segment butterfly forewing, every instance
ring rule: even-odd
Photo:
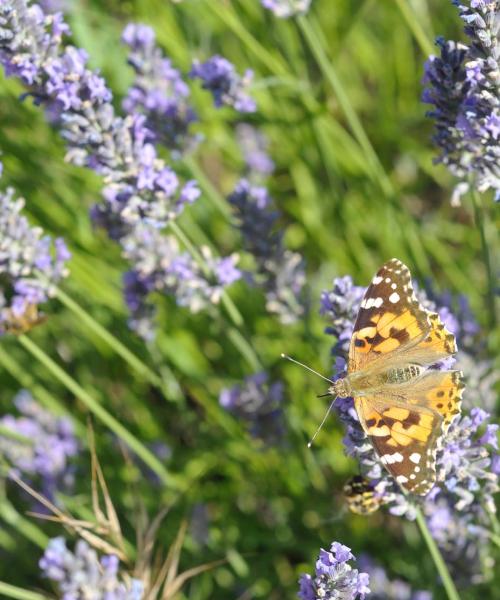
[[[374,277],[363,298],[355,324],[349,352],[349,372],[357,371],[368,368],[371,363],[378,360],[382,355],[394,352],[403,346],[423,340],[430,330],[429,313],[421,307],[413,292],[409,270],[399,259],[392,259],[381,267]]]

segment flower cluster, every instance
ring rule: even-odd
[[[73,480],[73,471],[70,461],[78,452],[79,446],[74,434],[71,422],[65,418],[59,418],[40,407],[27,391],[22,391],[14,398],[14,403],[22,417],[16,417],[8,414],[0,419],[2,427],[26,438],[26,441],[17,440],[10,437],[0,436],[0,455],[11,464],[17,475],[35,484],[42,494],[52,501],[55,493],[58,489],[71,487]]]
[[[277,222],[279,215],[266,188],[251,185],[247,179],[241,179],[228,200],[233,207],[239,223],[239,227],[243,237],[244,248],[253,256],[256,263],[256,282],[264,288],[266,296],[266,306],[269,312],[279,315],[281,322],[287,324],[295,321],[304,314],[303,288],[305,281],[304,262],[299,254],[286,249],[283,242],[283,230],[277,230]]]
[[[202,248],[202,253],[206,267],[206,273],[187,252],[182,253],[175,238],[163,235],[155,229],[145,226],[137,226],[132,235],[123,239],[124,255],[134,267],[124,275],[125,298],[131,313],[131,327],[143,337],[149,339],[154,335],[153,318],[155,309],[149,298],[153,292],[172,294],[179,305],[188,307],[193,313],[203,309],[210,303],[218,303],[225,287],[241,278],[241,271],[236,267],[237,255],[221,258],[212,258],[208,248]]]
[[[349,563],[354,557],[349,548],[337,542],[333,542],[329,551],[321,549],[316,565],[314,578],[308,574],[303,574],[299,580],[300,588],[298,596],[301,600],[354,600],[358,597],[362,600],[370,593],[368,574],[353,568]]]
[[[160,143],[173,151],[175,157],[193,146],[197,139],[189,133],[189,127],[196,119],[195,112],[188,102],[190,92],[179,71],[173,67],[170,60],[164,56],[161,50],[157,45],[153,29],[145,25],[130,23],[123,31],[122,40],[130,49],[128,60],[135,73],[135,79],[123,102],[123,108],[128,114],[141,113],[146,116],[146,128],[153,142]]]
[[[477,191],[494,190],[496,200],[500,200],[500,173],[498,167],[500,160],[500,58],[499,34],[500,28],[500,3],[496,0],[471,0],[461,3],[455,2],[465,26],[465,32],[469,39],[469,45],[438,38],[437,43],[441,51],[439,56],[431,56],[425,66],[423,101],[435,106],[427,115],[435,119],[436,129],[434,141],[440,150],[438,161],[446,165],[454,175],[460,179],[460,184],[456,187],[453,200],[458,203],[460,195],[466,192],[472,177]]]
[[[124,118],[116,116],[111,101],[112,95],[104,80],[98,73],[87,68],[88,56],[84,50],[70,46],[62,47],[62,37],[70,31],[60,13],[45,15],[37,4],[29,6],[25,0],[8,0],[0,10],[0,60],[8,75],[17,75],[28,88],[35,101],[46,105],[52,117],[60,126],[62,135],[68,144],[67,159],[80,166],[86,166],[104,177],[106,182],[103,192],[104,201],[98,208],[102,224],[105,214],[116,234],[116,224],[127,230],[136,222],[144,219],[156,225],[162,225],[179,213],[185,204],[197,198],[192,189],[193,184],[188,182],[188,189],[181,188],[176,173],[158,157],[144,118],[137,114]]]
[[[400,579],[390,579],[383,567],[375,563],[371,558],[366,555],[360,555],[358,561],[358,565],[360,569],[368,574],[369,578],[370,593],[369,596],[370,600],[432,600],[432,592],[421,590],[414,591],[408,583]]]
[[[91,598],[95,600],[142,600],[145,585],[139,580],[125,575],[121,576],[119,569],[119,562],[117,557],[113,555],[106,555],[99,558],[97,554],[84,540],[80,540],[76,543],[74,553],[67,548],[65,539],[61,536],[50,540],[42,558],[40,559],[39,564],[42,573],[46,578],[55,583],[62,598]]]
[[[16,199],[13,189],[9,189],[5,192],[0,192],[0,335],[9,329],[9,324],[23,317],[31,307],[35,307],[47,301],[52,294],[54,286],[69,273],[65,264],[71,256],[63,240],[57,237],[53,242],[50,236],[44,235],[41,227],[32,227],[22,213],[25,201],[20,198]]]
[[[177,174],[158,155],[155,143],[159,142],[179,151],[187,142],[187,127],[194,116],[186,102],[188,91],[179,74],[155,47],[152,31],[146,27],[131,24],[124,32],[124,41],[131,47],[130,62],[136,71],[136,80],[125,100],[125,107],[133,112],[124,117],[117,116],[111,101],[111,93],[102,77],[98,73],[87,68],[87,54],[81,49],[63,45],[62,40],[69,30],[60,13],[45,14],[37,4],[29,5],[28,0],[9,0],[0,6],[0,61],[8,75],[20,78],[36,102],[45,106],[52,120],[57,123],[68,146],[67,159],[76,164],[93,170],[104,178],[103,200],[92,209],[92,218],[96,224],[106,229],[110,237],[123,245],[125,257],[131,262],[130,271],[125,278],[127,303],[137,308],[130,321],[141,332],[149,327],[143,325],[142,313],[150,311],[148,295],[152,290],[180,294],[179,303],[193,308],[200,306],[200,302],[185,299],[195,289],[192,295],[213,301],[220,297],[220,287],[228,285],[240,276],[234,265],[234,256],[209,262],[206,273],[194,268],[192,261],[180,254],[176,262],[177,276],[182,285],[171,285],[170,272],[164,277],[169,281],[159,284],[160,275],[152,277],[149,268],[133,263],[136,254],[158,265],[175,248],[175,241],[161,234],[161,228],[181,213],[184,207],[197,199],[201,193],[193,180],[181,185]],[[231,84],[221,97],[226,102],[231,101],[240,107],[249,109],[251,102],[243,93],[242,80],[238,84],[236,74],[226,75]]]
[[[305,14],[309,9],[312,0],[261,0],[262,6],[273,12],[276,17],[282,18],[286,18],[300,14]]]
[[[499,491],[498,478],[499,470],[491,454],[491,450],[498,450],[498,441],[497,437],[498,425],[489,423],[489,414],[480,408],[475,407],[458,421],[452,424],[447,434],[443,450],[438,454],[437,469],[439,485],[435,486],[426,499],[423,507],[431,532],[445,554],[449,563],[457,575],[466,576],[470,579],[477,579],[482,571],[481,567],[488,553],[489,540],[488,531],[490,524],[489,514],[494,514],[496,509],[493,494]]]
[[[332,353],[336,358],[344,361],[344,365],[346,364],[350,341],[352,334],[355,320],[363,297],[366,290],[363,286],[355,286],[350,276],[339,277],[334,279],[332,289],[328,291],[323,291],[320,300],[320,313],[325,317],[329,324],[325,331],[327,333],[334,336],[336,341],[332,349]]]
[[[193,63],[190,75],[193,79],[197,78],[201,80],[203,89],[210,91],[214,100],[214,105],[218,108],[226,105],[231,106],[237,111],[243,113],[248,113],[255,112],[256,108],[256,103],[248,93],[248,88],[253,78],[253,72],[247,69],[242,77],[236,71],[234,65],[224,58],[218,55],[214,55],[203,64],[196,60]]]
[[[264,371],[246,378],[243,384],[222,391],[219,398],[220,405],[246,423],[249,427],[251,434],[255,437],[261,439],[267,443],[276,443],[282,437],[284,429],[282,409],[283,387],[281,382],[268,383],[269,377]]]
[[[268,142],[266,138],[258,129],[247,123],[239,123],[236,128],[236,136],[242,151],[249,178],[258,181],[272,174],[275,166],[273,161],[267,153],[268,146]]]

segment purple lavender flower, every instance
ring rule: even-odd
[[[256,283],[263,286],[266,296],[266,307],[269,312],[279,315],[281,322],[286,324],[294,322],[305,313],[305,303],[302,292],[305,281],[304,261],[299,254],[285,249],[283,241],[283,231],[276,228],[279,215],[266,188],[251,185],[245,178],[238,182],[234,191],[228,198],[234,209],[239,222],[238,226],[243,236],[244,248],[254,257],[256,264]]]
[[[283,435],[284,429],[282,410],[283,386],[281,382],[269,383],[268,373],[262,372],[246,378],[243,384],[229,389],[223,389],[219,398],[220,405],[247,424],[253,436],[261,439],[267,443],[277,443]]]
[[[265,136],[257,129],[251,125],[246,123],[241,123],[236,128],[236,135],[241,148],[250,179],[258,181],[270,175],[274,170],[274,163],[267,153],[268,147],[268,142]]]
[[[26,218],[21,213],[24,206],[24,200],[15,198],[13,189],[9,188],[6,192],[0,192],[0,336],[8,327],[9,322],[24,315],[29,307],[37,306],[47,301],[54,291],[54,287],[60,280],[68,275],[66,263],[70,257],[69,251],[61,237],[53,241],[49,236],[43,235],[43,230],[39,227],[31,227]]]
[[[234,65],[224,58],[218,55],[214,55],[203,64],[196,60],[193,63],[190,75],[193,79],[197,78],[202,81],[202,87],[212,93],[214,100],[214,105],[219,108],[225,105],[234,107],[236,111],[243,113],[255,112],[256,108],[256,103],[247,92],[247,90],[253,78],[253,71],[247,70],[242,77],[236,73]]]
[[[42,9],[46,14],[60,12],[65,11],[68,7],[68,0],[38,0],[37,4],[38,3]]]
[[[429,530],[436,541],[454,579],[459,584],[465,587],[482,583],[489,578],[488,574],[494,565],[489,528],[491,527],[490,521],[484,522],[484,511],[478,511],[478,506],[474,505],[465,512],[457,512],[442,496],[433,501],[426,502],[424,510]]]
[[[349,345],[352,335],[355,320],[366,289],[361,286],[355,286],[350,276],[334,278],[332,290],[322,292],[320,301],[321,303],[320,314],[326,318],[329,324],[325,332],[332,335],[336,338],[336,342],[332,349],[333,355],[344,360],[344,366],[347,359]]]
[[[433,139],[441,152],[437,160],[445,165],[461,181],[454,191],[453,202],[457,203],[461,195],[468,190],[470,178],[478,191],[494,190],[496,200],[500,200],[500,128],[500,79],[498,75],[500,69],[499,58],[500,4],[497,0],[471,1],[462,3],[454,1],[465,24],[465,32],[469,39],[469,46],[459,43],[438,38],[437,43],[441,50],[440,56],[431,56],[425,66],[424,82],[427,86],[423,94],[423,101],[435,106],[428,114],[436,123],[436,133]]]
[[[241,278],[241,271],[236,268],[237,255],[216,259],[212,257],[208,249],[201,249],[208,269],[205,273],[189,254],[180,252],[178,244],[175,238],[163,235],[155,228],[144,225],[136,227],[132,234],[122,240],[124,255],[134,266],[133,270],[127,272],[124,279],[126,300],[131,313],[131,327],[147,340],[154,336],[154,327],[153,323],[155,310],[149,299],[150,295],[155,292],[173,295],[180,306],[186,306],[193,312],[198,312],[212,303],[218,303],[225,288]]]
[[[300,589],[298,596],[301,600],[354,600],[358,597],[362,600],[370,593],[368,573],[360,572],[352,567],[348,562],[355,559],[349,548],[337,542],[333,542],[329,551],[321,549],[316,565],[314,578],[307,574],[302,575],[299,581]]]
[[[154,49],[154,34],[149,28],[134,26],[128,27],[123,37],[131,48],[131,60],[141,79],[127,100],[135,112],[123,118],[116,116],[111,100],[111,93],[100,75],[86,68],[87,54],[81,49],[62,46],[62,36],[69,32],[60,15],[45,15],[37,5],[29,7],[26,0],[9,0],[0,7],[0,60],[8,75],[15,75],[22,80],[37,103],[43,103],[61,128],[61,133],[68,145],[67,160],[94,170],[104,178],[103,201],[93,208],[92,215],[95,222],[106,229],[111,238],[122,244],[125,257],[131,261],[130,272],[125,276],[127,302],[133,311],[131,322],[144,336],[151,335],[151,314],[154,310],[143,299],[153,291],[176,293],[179,304],[197,310],[219,299],[223,288],[240,277],[240,272],[235,267],[235,256],[217,260],[209,257],[207,272],[202,273],[186,255],[172,256],[174,245],[170,239],[162,240],[161,228],[180,213],[186,205],[195,201],[200,193],[193,180],[181,186],[177,175],[158,155],[152,140],[158,141],[148,127],[152,122],[152,113],[138,114],[141,101],[147,104],[150,90],[142,76],[163,78],[161,92],[172,91],[175,101],[185,100],[187,91],[179,76]],[[240,107],[249,106],[235,73],[225,101],[230,98]],[[168,267],[160,266],[168,255]],[[143,262],[137,265],[133,262],[136,256]],[[155,262],[156,268],[146,264],[148,260]]]
[[[50,540],[44,554],[39,563],[43,576],[55,583],[59,593],[64,600],[68,600],[76,598],[91,598],[95,600],[141,600],[144,592],[144,584],[139,580],[120,573],[118,557],[111,555],[106,555],[99,558],[96,552],[84,540],[80,540],[76,543],[74,553],[67,548],[65,539],[61,536]]]
[[[128,61],[134,70],[136,77],[123,102],[123,109],[130,114],[138,112],[146,115],[146,127],[152,141],[162,144],[173,151],[175,157],[186,151],[193,148],[197,140],[189,131],[190,124],[196,120],[195,112],[188,103],[189,89],[179,72],[163,54],[156,44],[155,33],[149,26],[138,24],[129,24],[123,31],[122,40],[130,49]]]
[[[360,569],[368,574],[370,590],[369,599],[372,600],[432,600],[432,592],[421,590],[414,591],[408,583],[399,579],[389,579],[385,570],[366,555],[360,555],[358,561],[358,565]]]
[[[0,60],[7,74],[19,77],[37,103],[43,103],[50,111],[51,116],[58,124],[68,147],[67,159],[77,165],[92,169],[105,178],[106,184],[103,191],[104,203],[99,206],[100,223],[111,222],[114,231],[127,230],[143,219],[161,226],[180,213],[185,203],[177,176],[157,155],[144,116],[135,115],[124,118],[116,116],[111,102],[112,94],[99,74],[86,68],[88,57],[86,51],[70,46],[62,47],[62,36],[70,31],[60,15],[45,15],[38,5],[28,6],[27,0],[9,0],[0,7]]]
[[[0,436],[0,455],[10,463],[16,473],[21,477],[35,484],[46,497],[53,500],[55,493],[58,489],[71,487],[73,480],[73,471],[70,460],[78,454],[79,446],[74,434],[71,422],[65,418],[59,418],[41,408],[27,391],[20,391],[13,401],[22,416],[18,417],[7,415],[1,418],[0,422],[4,428],[27,438],[26,442],[19,441]]]
[[[281,18],[286,18],[297,15],[306,13],[309,9],[312,0],[261,0],[262,6],[273,12],[276,17]]]

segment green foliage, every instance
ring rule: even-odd
[[[320,291],[329,287],[334,276],[348,274],[364,286],[380,264],[394,256],[406,262],[419,280],[432,279],[439,289],[467,293],[476,316],[487,332],[488,315],[485,306],[486,275],[481,256],[481,241],[468,198],[460,208],[450,207],[452,180],[444,168],[432,165],[431,127],[420,99],[423,62],[435,32],[460,38],[460,24],[446,1],[396,2],[315,0],[307,20],[279,21],[255,0],[116,1],[71,2],[68,16],[75,44],[88,50],[92,66],[100,68],[113,90],[117,107],[132,77],[119,38],[123,26],[131,20],[150,24],[172,62],[186,72],[193,57],[205,58],[217,52],[233,61],[240,71],[250,66],[255,72],[254,94],[260,110],[245,120],[259,126],[270,140],[270,152],[278,168],[268,183],[287,226],[286,245],[306,256],[311,312],[300,324],[284,326],[266,313],[261,293],[240,282],[228,292],[244,320],[240,329],[264,367],[286,383],[285,412],[288,431],[286,445],[266,450],[250,437],[242,425],[218,406],[219,391],[252,373],[251,365],[231,340],[229,320],[224,307],[194,316],[165,298],[160,298],[160,326],[156,342],[146,346],[127,328],[127,312],[120,292],[124,266],[117,247],[91,226],[87,210],[100,193],[100,182],[94,174],[64,163],[64,145],[39,108],[18,99],[22,89],[14,80],[0,80],[3,179],[27,199],[26,215],[52,234],[64,236],[73,254],[64,291],[144,365],[131,364],[120,355],[113,340],[105,339],[59,297],[47,306],[48,321],[28,336],[145,447],[160,440],[170,447],[173,455],[161,465],[167,470],[166,485],[151,481],[100,419],[93,417],[97,451],[126,538],[133,544],[139,499],[152,516],[167,504],[173,505],[160,531],[166,547],[173,541],[181,523],[201,503],[209,517],[206,545],[188,536],[181,559],[183,569],[221,558],[228,562],[188,582],[181,597],[196,600],[212,598],[294,598],[299,573],[310,568],[319,549],[338,539],[358,552],[369,552],[395,576],[405,578],[417,588],[433,589],[437,599],[445,596],[436,581],[435,568],[414,525],[381,513],[365,518],[347,513],[341,494],[343,482],[356,471],[355,464],[343,454],[341,425],[331,417],[311,451],[305,446],[325,411],[325,400],[315,396],[325,390],[322,382],[279,359],[285,351],[328,376],[330,340],[318,312]],[[42,404],[71,416],[85,445],[88,406],[15,338],[3,337],[0,348],[1,412],[12,412],[11,400],[20,387],[28,387]],[[233,132],[241,117],[227,108],[217,112],[198,91],[194,96],[204,140],[193,158],[220,197],[230,192],[244,165]],[[40,551],[32,534],[4,509],[0,510],[0,547],[11,556],[0,564],[0,580],[28,589],[41,589],[37,563]],[[178,221],[196,246],[208,242],[221,256],[240,249],[237,233],[206,192]],[[66,500],[75,516],[88,519],[90,508],[90,458],[86,449],[78,460],[77,494]],[[346,94],[347,106],[320,65],[308,36],[311,31]],[[10,483],[0,501],[8,507],[14,504],[24,522],[27,503]],[[489,198],[484,198],[486,234],[494,256],[493,208]],[[462,598],[493,598],[499,581],[464,592]],[[33,521],[44,535],[59,535],[60,525]],[[498,331],[484,336],[492,352],[498,348]],[[360,138],[351,114],[356,114],[369,142]],[[194,166],[187,161],[176,166],[188,177]]]

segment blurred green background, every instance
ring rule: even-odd
[[[449,202],[454,182],[443,167],[433,165],[432,125],[420,100],[423,64],[437,34],[461,40],[461,24],[451,3],[435,0],[404,2],[314,0],[308,23],[322,40],[351,106],[356,111],[380,162],[370,163],[347,122],[342,105],[315,59],[313,49],[294,20],[278,20],[255,0],[225,1],[210,0],[70,1],[67,13],[75,44],[89,51],[91,66],[101,69],[114,93],[116,108],[133,78],[119,34],[129,21],[151,24],[164,51],[184,73],[195,58],[205,59],[217,52],[234,62],[240,72],[251,67],[255,73],[254,95],[260,110],[244,117],[229,109],[215,110],[206,94],[193,85],[193,102],[201,119],[195,127],[205,137],[193,157],[218,194],[227,195],[243,172],[243,160],[234,135],[237,122],[250,122],[265,132],[276,167],[268,186],[283,216],[287,246],[301,253],[307,262],[310,314],[300,323],[285,327],[266,313],[262,294],[239,282],[229,292],[244,318],[243,330],[272,379],[285,379],[285,415],[288,431],[285,445],[267,450],[250,438],[243,426],[218,406],[219,391],[253,373],[248,363],[228,340],[225,322],[205,314],[192,315],[169,299],[159,297],[160,323],[157,341],[148,348],[126,327],[127,313],[121,294],[121,277],[125,267],[117,247],[91,226],[87,209],[100,197],[100,178],[64,162],[65,146],[37,107],[17,99],[23,90],[15,81],[0,78],[0,116],[3,183],[12,185],[26,198],[29,220],[66,239],[73,254],[64,290],[158,373],[169,367],[185,393],[167,399],[135,373],[71,312],[54,299],[46,310],[50,318],[29,336],[144,443],[165,442],[173,452],[164,465],[173,476],[172,486],[159,486],[145,477],[142,470],[125,459],[114,437],[100,422],[94,421],[98,453],[128,540],[134,543],[135,507],[138,496],[152,515],[170,501],[173,505],[159,536],[167,548],[183,519],[202,509],[208,518],[205,542],[188,537],[181,560],[182,568],[224,557],[227,563],[187,584],[183,597],[195,600],[210,598],[294,598],[300,572],[311,571],[319,549],[338,539],[356,553],[368,552],[393,575],[405,578],[418,588],[437,590],[435,569],[413,524],[381,513],[365,518],[349,514],[341,497],[342,484],[357,468],[343,453],[341,425],[331,417],[311,451],[305,445],[322,417],[327,401],[315,397],[324,390],[324,383],[278,358],[285,351],[329,376],[331,339],[322,332],[326,324],[318,314],[320,291],[330,287],[333,276],[351,274],[358,285],[366,285],[378,266],[393,256],[404,261],[418,280],[432,279],[438,289],[466,294],[481,325],[487,326],[485,303],[486,276],[480,253],[480,238],[466,197],[461,207],[452,208]],[[86,409],[12,338],[2,338],[0,350],[1,413],[11,412],[14,393],[24,385],[43,403],[53,398],[74,418],[85,441]],[[0,579],[27,588],[42,587],[36,563],[42,551],[23,526],[4,499],[1,511],[0,544],[5,560],[0,561]],[[240,249],[237,234],[206,193],[179,220],[196,244],[209,243],[223,256]],[[65,500],[72,511],[83,518],[91,511],[89,457],[85,450],[79,460],[76,495]],[[493,204],[489,196],[484,198],[488,239],[494,254]],[[464,593],[463,598],[494,598],[491,586]],[[484,333],[491,352],[498,348],[498,333]],[[35,522],[48,535],[60,534],[60,526]],[[192,177],[189,163],[177,163],[177,171]],[[8,485],[7,496],[17,504],[17,492]]]

